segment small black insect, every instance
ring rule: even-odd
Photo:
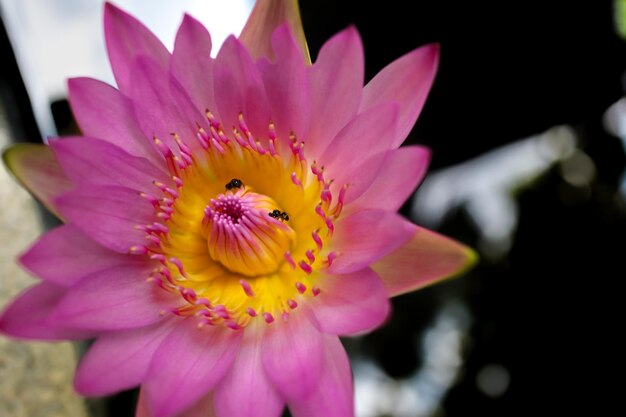
[[[282,212],[279,210],[276,209],[271,212],[267,213],[270,217],[284,221],[289,221],[289,217],[287,213],[286,212]]]
[[[224,186],[228,190],[232,190],[242,188],[244,187],[244,185],[242,181],[238,179],[234,178]]]

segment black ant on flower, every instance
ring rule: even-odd
[[[289,221],[289,217],[287,213],[286,212],[282,212],[279,210],[276,209],[271,212],[268,213],[269,216],[276,219],[284,221]]]
[[[234,178],[233,177],[225,186],[226,190],[230,190],[231,191],[237,189],[244,188],[245,186],[241,180]]]

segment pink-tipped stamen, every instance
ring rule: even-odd
[[[349,184],[344,184],[339,193],[338,200],[336,207],[334,208],[333,215],[335,216],[339,216],[341,212],[344,205],[345,196],[348,188],[349,188]]]
[[[203,306],[210,309],[211,307],[212,309],[212,305],[209,300],[203,297],[202,298],[198,298],[195,302],[195,305],[202,306]]]
[[[305,253],[306,256],[310,264],[313,264],[315,261],[315,257],[312,251],[311,250],[307,250]]]
[[[164,267],[162,267],[158,269],[158,273],[165,278],[168,282],[173,283],[173,278],[169,269]]]
[[[230,142],[229,138],[225,135],[224,131],[221,128],[217,130],[217,133],[219,138],[222,143],[226,144]]]
[[[332,194],[329,188],[324,188],[321,193],[320,196],[321,200],[326,203],[330,204],[332,200]]]
[[[224,305],[217,305],[213,308],[213,313],[214,311],[215,315],[223,319],[227,320],[231,318],[231,317]]]
[[[201,146],[204,150],[208,150],[209,146],[209,137],[205,130],[201,127],[199,127],[196,136]]]
[[[215,117],[209,109],[205,109],[205,115],[210,123],[211,126],[214,126],[219,127],[219,123]]]
[[[158,237],[151,234],[147,234],[149,235],[145,235],[145,239],[149,240],[152,243],[158,247],[161,245],[161,241]]]
[[[171,158],[175,163],[178,168],[178,170],[174,170],[174,172],[179,172],[179,170],[184,170],[185,168],[193,163],[193,161],[187,156],[183,153],[181,153],[180,156],[174,156]]]
[[[142,192],[140,192],[139,195],[143,198],[147,199],[153,206],[158,206],[159,202],[159,200],[154,196],[153,195]]]
[[[193,289],[189,288],[180,287],[179,290],[180,295],[189,303],[194,305],[197,298],[197,295]]]
[[[172,152],[170,148],[166,145],[158,138],[154,135],[153,140],[153,141],[156,146],[163,156],[167,158],[168,157],[172,155]]]
[[[274,156],[278,155],[278,152],[276,150],[276,143],[275,145],[276,139],[274,138],[270,138],[268,144],[270,155]]]
[[[158,233],[166,234],[169,233],[169,228],[161,223],[155,222],[154,223],[146,228],[149,230]]]
[[[175,257],[170,257],[169,260],[169,262],[176,266],[181,276],[186,277],[187,277],[187,275],[182,262],[177,258]]]
[[[255,143],[256,143],[257,152],[262,155],[266,154],[267,152],[268,151],[264,149],[260,141],[257,140]]]
[[[274,318],[272,314],[268,312],[264,312],[262,315],[264,319],[267,324],[270,324],[274,322]]]
[[[298,307],[298,303],[294,300],[293,299],[289,299],[288,298],[287,303],[290,309],[294,310],[295,309]]]
[[[165,192],[169,194],[173,199],[175,199],[179,198],[179,193],[175,190],[169,187],[166,187]]]
[[[239,145],[243,148],[244,148],[248,147],[248,143],[244,138],[239,132],[237,129],[234,129],[233,132],[235,139]]]
[[[233,330],[238,330],[242,329],[242,326],[233,321],[231,321],[226,323],[226,326]]]
[[[307,275],[312,273],[312,267],[307,263],[303,260],[299,262],[298,265]]]
[[[296,185],[300,187],[302,187],[302,183],[300,181],[297,177],[296,173],[294,172],[292,172],[291,177],[292,182]]]
[[[320,236],[319,235],[317,230],[312,232],[312,238],[316,244],[318,251],[321,251],[323,247],[323,242]]]
[[[307,288],[306,287],[304,284],[298,281],[295,284],[295,286],[297,290],[300,294],[304,294],[305,293]]]
[[[305,161],[304,148],[305,144],[304,142],[300,142],[300,144],[298,148],[298,153],[297,155],[301,161]]]
[[[150,259],[158,261],[162,263],[165,263],[166,261],[166,257],[162,254],[152,254],[150,257]]]
[[[193,159],[191,156],[181,152],[181,157],[184,162],[183,164],[179,164],[182,170],[183,169],[193,164]]]
[[[255,295],[254,291],[253,290],[249,283],[243,279],[242,278],[239,282],[243,289],[245,293],[248,297],[254,297]]]
[[[317,161],[314,160],[310,167],[312,173],[317,176],[318,175],[322,172],[320,170],[317,166]]]
[[[328,265],[330,267],[337,256],[336,252],[331,252],[327,255],[327,259]]]
[[[224,148],[216,139],[212,138],[211,137],[211,142],[213,145],[222,155],[225,154],[225,150]]]
[[[321,290],[319,287],[315,286],[312,287],[312,292],[314,296],[318,296],[320,294]]]
[[[134,245],[129,248],[128,252],[131,254],[137,255],[142,254],[147,254],[149,251],[147,247],[142,245]]]
[[[204,327],[208,326],[213,325],[212,321],[208,319],[203,319],[199,321],[196,326],[197,330],[200,331],[204,329]]]
[[[277,138],[275,124],[271,121],[270,120],[268,127],[268,136],[270,140],[274,140]]]
[[[182,141],[177,133],[172,133],[170,134],[178,146],[181,152],[190,156],[192,155],[192,151],[187,144]]]
[[[239,126],[242,132],[247,136],[250,134],[250,131],[246,123],[242,112],[240,112],[238,116],[238,120]]]
[[[182,187],[184,183],[183,183],[182,179],[176,176],[172,176],[172,179],[175,183],[178,188],[180,188]]]
[[[325,223],[328,229],[328,234],[331,235],[334,231],[334,225],[331,219],[329,218],[328,217],[325,221]]]
[[[316,204],[315,210],[316,214],[322,218],[324,220],[326,220],[326,214],[323,209],[321,203],[317,205]]]

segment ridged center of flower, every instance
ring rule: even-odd
[[[203,223],[207,237],[208,249],[211,257],[230,271],[248,276],[254,276],[263,275],[274,272],[283,261],[283,254],[290,249],[295,236],[294,231],[284,223],[271,216],[277,205],[272,198],[255,193],[240,190],[235,193],[229,192],[221,194],[214,199],[205,207]]]

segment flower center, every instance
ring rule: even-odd
[[[172,307],[171,312],[178,315],[198,317],[199,325],[223,325],[236,329],[247,326],[255,317],[272,324],[276,316],[290,314],[303,298],[319,294],[317,283],[318,271],[330,265],[337,254],[328,249],[327,241],[332,238],[334,223],[340,215],[346,188],[340,188],[336,200],[331,190],[331,181],[325,179],[323,167],[308,163],[304,156],[303,143],[291,136],[288,141],[280,141],[271,122],[266,133],[259,139],[248,130],[242,115],[232,134],[227,135],[213,116],[207,111],[210,130],[198,129],[197,137],[184,140],[175,134],[165,140],[153,139],[165,158],[170,176],[167,182],[155,181],[156,193],[140,193],[154,206],[156,222],[135,227],[146,232],[147,245],[131,247],[129,253],[148,256],[158,263],[149,279],[165,290],[181,295],[181,304]]]
[[[248,276],[255,276],[268,274],[274,272],[283,261],[283,254],[289,250],[295,237],[295,232],[286,224],[271,215],[278,205],[269,197],[252,192],[240,190],[235,193],[229,191],[211,200],[204,210],[203,224],[207,239],[208,250],[212,258],[230,271]]]

